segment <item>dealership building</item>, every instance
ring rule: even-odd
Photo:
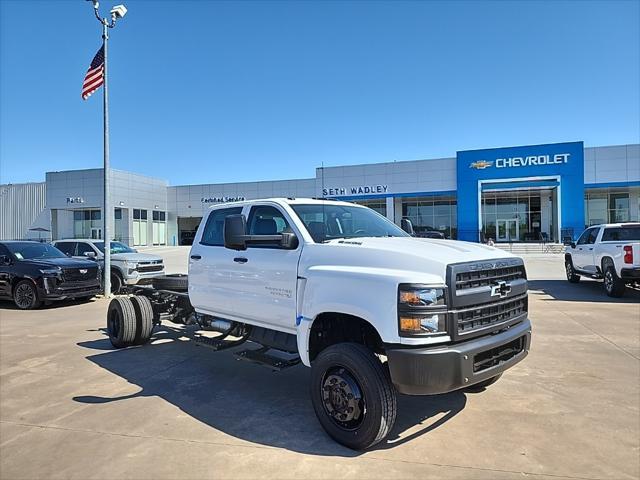
[[[166,180],[119,170],[110,170],[111,200],[113,204],[113,237],[133,246],[189,244],[204,213],[214,204],[238,200],[277,197],[311,197],[347,200],[370,207],[398,224],[402,218],[409,218],[418,234],[428,230],[440,230],[446,237],[472,241],[484,241],[490,237],[497,242],[559,242],[575,239],[586,226],[610,222],[640,221],[640,144],[585,147],[582,142],[563,143],[458,151],[455,157],[318,168],[312,178],[171,186]],[[103,238],[103,173],[101,169],[46,172],[45,182],[0,185],[0,239],[45,238]]]

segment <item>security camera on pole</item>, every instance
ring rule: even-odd
[[[111,293],[110,270],[111,272],[110,249],[111,225],[112,215],[111,204],[109,196],[109,133],[108,100],[107,66],[108,52],[108,29],[115,27],[117,19],[123,18],[127,12],[125,5],[117,5],[110,10],[111,18],[101,18],[98,11],[99,5],[98,0],[87,0],[92,2],[96,19],[102,24],[102,31],[103,45],[95,56],[85,76],[82,91],[82,97],[85,101],[91,94],[101,86],[104,86],[103,95],[104,146],[104,160],[103,173],[104,195],[103,209],[104,229],[104,297],[109,297]]]

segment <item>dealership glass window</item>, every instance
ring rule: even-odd
[[[438,231],[444,234],[448,238],[457,238],[457,207],[455,198],[443,197],[420,197],[403,199],[402,206],[402,217],[409,219],[412,223],[415,231],[418,237],[422,232],[431,231]]]
[[[147,210],[141,209],[133,209],[133,238],[134,246],[142,246],[147,245]]]
[[[386,203],[386,199],[373,199],[371,200],[360,200],[352,202],[361,205],[366,206],[370,208],[384,216],[386,216],[387,212]]]
[[[627,222],[631,220],[630,215],[630,205],[629,192],[615,191],[610,191],[606,189],[599,189],[585,192],[585,227],[598,224]]]
[[[158,211],[154,210],[152,213],[152,241],[154,245],[166,245],[166,212],[162,211]]]
[[[101,238],[102,227],[101,216],[101,210],[97,209],[89,209],[85,210],[77,210],[73,211],[74,225],[74,238]]]
[[[549,195],[549,191],[531,190],[527,189],[522,191],[484,192],[482,196],[482,237],[485,241],[490,238],[497,242],[542,241],[551,239],[553,230],[550,211],[545,212],[547,224],[543,226],[542,195]]]

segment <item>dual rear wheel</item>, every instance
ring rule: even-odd
[[[109,305],[107,315],[107,332],[112,345],[116,348],[122,348],[137,345],[142,345],[148,342],[151,336],[153,328],[153,309],[151,303],[147,297],[141,296],[133,296],[129,297],[116,297],[112,299]]]

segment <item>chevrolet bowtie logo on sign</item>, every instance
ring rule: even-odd
[[[471,163],[469,166],[471,168],[477,169],[479,170],[488,168],[492,166],[494,162],[490,161],[480,160],[481,161],[476,161]]]
[[[498,281],[493,285],[491,287],[491,296],[498,296],[502,298],[506,297],[511,291],[511,285],[504,281]]]

